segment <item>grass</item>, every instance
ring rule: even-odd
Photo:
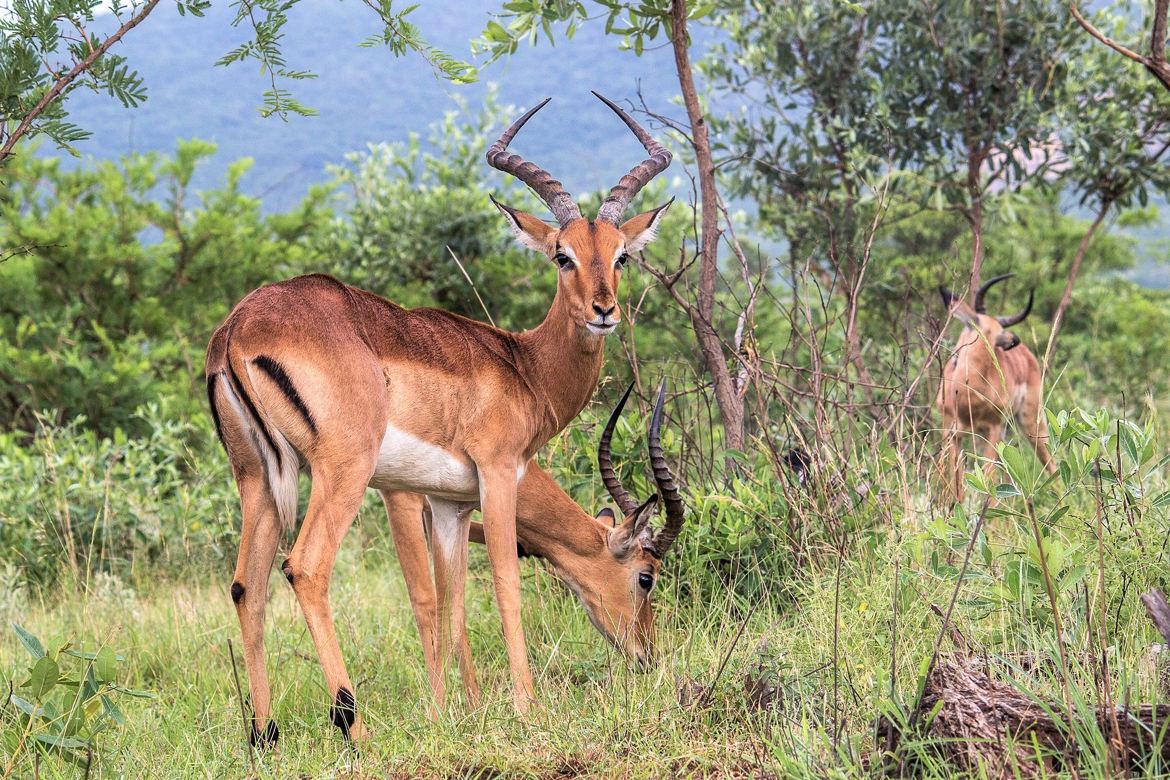
[[[1108,658],[1110,694],[1115,702],[1160,702],[1166,695],[1167,667],[1150,653],[1157,636],[1137,600],[1148,587],[1163,587],[1170,497],[1154,430],[1102,419],[1056,425],[1057,454],[1070,473],[1066,483],[1044,483],[1028,460],[1007,452],[996,478],[1012,484],[977,538],[965,577],[959,578],[979,496],[955,513],[930,506],[912,469],[868,468],[874,483],[862,505],[841,507],[850,483],[825,481],[833,495],[803,497],[786,507],[762,470],[717,500],[693,494],[691,525],[667,561],[655,594],[660,656],[650,673],[636,673],[596,633],[571,595],[540,564],[524,562],[524,619],[541,708],[523,720],[512,714],[506,664],[483,550],[473,549],[468,624],[485,697],[481,708],[468,709],[452,673],[449,711],[438,724],[426,719],[428,693],[417,634],[382,515],[369,506],[343,547],[331,589],[339,636],[371,738],[357,757],[329,722],[321,671],[291,591],[278,573],[271,578],[268,655],[280,749],[255,757],[258,777],[873,777],[881,759],[875,737],[877,716],[904,717],[915,701],[929,657],[954,650],[931,606],[956,603],[951,625],[981,654],[1004,657],[996,675],[1055,708],[1068,697],[1082,714],[1105,699],[1096,659]],[[71,640],[86,651],[108,645],[123,656],[118,681],[156,696],[122,701],[126,724],[99,735],[92,776],[236,777],[252,774],[227,643],[240,641],[230,596],[231,560],[195,558],[187,565],[133,565],[119,578],[100,574],[83,585],[0,594],[0,618],[18,621],[52,648]],[[77,777],[79,768],[51,755],[36,761],[28,750],[0,759],[9,776]],[[954,777],[930,740],[911,735],[903,742],[917,777]],[[20,689],[31,662],[13,634],[0,632],[0,673]],[[1099,731],[1080,729],[1081,778],[1110,776]],[[752,547],[737,524],[734,538],[745,546],[717,567],[710,561],[731,542],[721,523],[771,524],[766,546]],[[1070,673],[1063,677],[1046,576],[1051,579]],[[0,738],[22,727],[9,707],[0,719]],[[1043,545],[1037,548],[1031,516],[1042,526]]]
[[[280,750],[258,757],[259,776],[472,776],[545,777],[585,775],[647,777],[715,767],[750,767],[759,750],[758,724],[714,709],[695,714],[679,706],[678,682],[710,681],[739,626],[728,619],[737,610],[718,608],[696,618],[700,630],[688,631],[664,614],[665,656],[650,674],[637,674],[597,636],[582,612],[549,574],[535,567],[526,568],[525,621],[542,707],[523,721],[511,712],[506,664],[491,599],[487,567],[481,552],[469,590],[470,629],[485,694],[484,706],[470,711],[457,699],[439,724],[426,719],[427,688],[417,636],[398,567],[377,550],[359,555],[357,540],[348,540],[337,570],[332,594],[339,634],[372,739],[357,759],[327,720],[328,702],[314,650],[291,591],[279,576],[273,578],[267,642],[275,715],[281,730]],[[240,706],[232,677],[228,640],[239,646],[238,624],[227,591],[231,572],[203,573],[190,582],[145,584],[141,591],[113,588],[84,597],[47,600],[27,608],[21,623],[51,646],[72,637],[109,645],[125,656],[130,686],[155,691],[157,699],[126,702],[127,725],[100,740],[99,776],[135,776],[147,765],[168,777],[233,777],[249,773]],[[11,635],[0,646],[0,668],[10,670],[27,660]],[[73,766],[42,762],[42,777],[77,775]],[[766,615],[757,609],[748,636],[764,631]]]

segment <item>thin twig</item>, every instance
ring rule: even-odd
[[[233,644],[230,637],[227,641],[234,680],[244,727],[245,747],[252,770],[252,775],[257,777],[257,771],[254,754],[251,745],[251,733],[253,726],[249,721],[245,706],[236,663]]]
[[[943,638],[948,633],[955,605],[967,571],[971,555],[983,525],[985,514],[990,502],[990,497],[985,497],[977,517],[951,597],[944,615],[941,627],[934,643],[931,657],[926,670],[920,682],[919,689],[917,693],[915,705],[910,714],[907,726],[907,731],[912,732],[920,713],[925,692],[926,683],[937,662]]]
[[[712,681],[699,701],[699,710],[709,705],[713,692],[729,661],[731,654],[737,646],[751,618],[754,614],[760,602],[756,600],[741,622],[733,641],[724,655]]]
[[[495,322],[487,308],[485,303],[479,294],[475,284],[459,259],[448,244],[445,247],[465,277],[488,319],[490,324],[494,327],[496,326]]]

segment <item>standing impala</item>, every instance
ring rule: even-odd
[[[1042,464],[1049,473],[1057,471],[1047,447],[1048,430],[1041,403],[1042,387],[1039,365],[1034,355],[1009,328],[1023,321],[1031,311],[1033,300],[1031,291],[1025,309],[1013,316],[992,317],[986,314],[984,297],[993,285],[1013,276],[1005,273],[988,280],[976,291],[972,307],[941,285],[939,290],[949,313],[964,324],[954,356],[945,364],[936,399],[936,406],[943,417],[946,455],[940,463],[953,500],[961,500],[963,495],[963,448],[959,432],[979,434],[985,438],[985,458],[994,459],[1006,420],[1014,417],[1035,450]]]
[[[240,492],[243,517],[240,546],[231,593],[241,624],[254,713],[253,741],[272,742],[277,738],[264,659],[263,623],[269,576],[281,528],[296,525],[298,470],[308,471],[312,483],[307,512],[283,569],[304,614],[326,678],[332,722],[350,739],[366,734],[334,630],[328,588],[337,551],[357,512],[367,487],[424,494],[431,499],[438,582],[451,584],[451,602],[461,606],[469,519],[458,505],[472,501],[482,508],[485,535],[512,678],[514,706],[523,713],[534,698],[520,614],[516,529],[517,487],[534,452],[576,415],[593,394],[601,364],[603,338],[621,322],[615,293],[628,256],[652,240],[667,204],[618,224],[634,195],[669,164],[672,155],[617,106],[599,95],[638,137],[650,155],[613,186],[593,222],[582,217],[572,197],[548,173],[506,150],[514,135],[548,99],[518,118],[487,151],[488,164],[523,181],[547,204],[560,225],[554,228],[529,214],[496,203],[520,242],[552,259],[558,267],[557,291],[545,320],[533,330],[513,334],[435,308],[409,310],[327,276],[310,275],[259,288],[244,298],[211,337],[205,364],[209,401]]]
[[[603,482],[625,518],[620,524],[608,507],[594,516],[581,509],[536,463],[530,463],[518,489],[517,528],[521,554],[547,559],[555,574],[580,600],[591,622],[607,639],[642,667],[654,653],[654,617],[650,596],[664,558],[681,530],[685,517],[683,504],[660,446],[664,385],[659,392],[649,427],[648,444],[650,463],[659,494],[640,504],[631,498],[617,477],[611,462],[610,439],[631,390],[623,395],[606,424],[599,443],[598,460]],[[420,517],[422,502],[418,494],[382,492],[422,644],[435,706],[441,709],[445,693],[445,657],[439,656],[439,637],[446,622],[429,569],[427,543]],[[478,700],[479,692],[464,626],[454,626],[461,675],[472,701]],[[649,522],[661,497],[667,520],[657,535],[651,532]],[[485,542],[483,525],[472,523],[471,541]]]

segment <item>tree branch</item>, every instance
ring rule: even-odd
[[[82,60],[75,64],[71,70],[56,81],[8,137],[4,145],[0,149],[0,164],[10,156],[15,145],[28,131],[33,123],[76,79],[90,68],[103,55],[128,32],[142,22],[154,9],[161,0],[149,0],[146,4],[114,33]]]
[[[1105,35],[1082,15],[1074,2],[1070,2],[1070,12],[1079,25],[1095,39],[1133,61],[1143,65],[1159,80],[1166,89],[1170,91],[1170,67],[1165,58],[1165,46],[1167,30],[1167,10],[1170,5],[1170,0],[1155,0],[1154,18],[1151,39],[1151,56],[1144,56],[1114,41]]]

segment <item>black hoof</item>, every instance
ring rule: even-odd
[[[353,693],[346,688],[340,688],[337,693],[333,704],[330,709],[330,717],[333,724],[342,731],[344,737],[350,740],[350,730],[356,718],[356,708]]]
[[[279,738],[279,730],[275,721],[269,720],[266,728],[262,733],[257,727],[253,720],[250,740],[252,747],[262,750],[266,750],[276,746]]]

